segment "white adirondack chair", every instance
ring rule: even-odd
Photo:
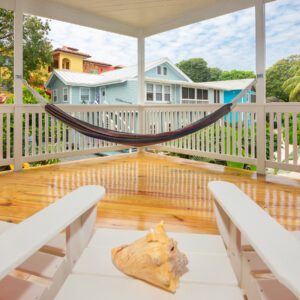
[[[169,293],[140,281],[126,276],[117,270],[112,264],[110,252],[112,247],[131,242],[144,235],[143,231],[104,229],[93,230],[96,217],[96,204],[104,196],[104,188],[93,186],[83,187],[73,192],[59,201],[19,224],[14,226],[2,225],[7,227],[0,236],[0,299],[11,300],[43,299],[70,300],[96,299],[115,300],[154,299],[161,300],[184,299],[227,300],[243,299],[244,290],[249,294],[247,299],[299,299],[299,287],[296,283],[299,278],[300,268],[296,271],[299,263],[289,270],[291,259],[299,259],[299,242],[259,208],[255,203],[233,185],[220,182],[210,183],[210,188],[216,199],[216,214],[224,242],[221,237],[216,235],[172,233],[168,234],[178,241],[180,249],[186,253],[189,259],[189,272],[184,275],[176,294]],[[295,248],[291,250],[283,245],[280,253],[290,254],[290,258],[281,262],[277,262],[278,246],[273,254],[268,246],[268,237],[260,244],[264,230],[259,230],[257,236],[252,223],[266,225],[267,233],[270,226],[278,232],[278,236]],[[239,243],[241,234],[250,242],[252,251],[245,253]],[[275,298],[266,292],[270,286],[277,289],[285,298]],[[263,282],[257,278],[257,267],[264,270],[268,277]],[[18,277],[16,272],[10,275],[14,269],[21,270],[23,274],[32,274],[28,277]],[[66,241],[64,249],[61,242],[65,235]],[[65,234],[55,239],[65,228]],[[252,222],[254,214],[256,221]]]

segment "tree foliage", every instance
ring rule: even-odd
[[[272,97],[272,96],[276,97],[285,101],[289,101],[289,94],[291,91],[288,86],[293,82],[287,83],[284,88],[283,85],[286,81],[295,76],[300,69],[300,55],[293,55],[283,59],[279,60],[272,66],[267,70],[266,75],[266,91],[267,97]]]
[[[210,77],[209,81],[216,81],[220,80],[223,71],[220,69],[215,67],[213,68],[209,68]]]
[[[190,58],[192,59],[180,61],[177,65],[177,67],[183,71],[187,76],[195,82],[203,82],[210,81],[210,74],[209,69],[205,60],[201,58]]]
[[[39,104],[38,100],[36,99],[26,87],[23,87],[23,104]],[[44,89],[40,88],[35,88],[36,91],[42,96],[50,102],[50,98],[49,96]],[[13,104],[14,102],[13,95],[12,95],[7,99],[6,104]]]
[[[241,79],[250,78],[255,78],[255,74],[251,71],[238,70],[224,71],[220,69],[215,67],[213,68],[209,68],[206,61],[201,58],[194,58],[187,60],[183,60],[176,65],[189,77],[195,82],[204,82],[209,81],[228,80]]]
[[[220,77],[220,80],[230,80],[243,79],[254,78],[257,76],[251,71],[240,70],[232,69],[234,70],[227,71],[223,71]]]
[[[300,101],[300,67],[299,69],[295,75],[295,76],[285,81],[282,87],[283,87],[284,91],[289,95],[289,101]]]
[[[24,78],[28,80],[32,72],[33,72],[49,65],[52,61],[52,54],[51,56],[52,46],[50,40],[47,38],[50,30],[49,21],[42,21],[39,17],[25,15],[24,18],[23,45],[24,69]],[[13,43],[14,39],[13,26],[14,17],[13,12],[4,9],[0,9],[0,57],[11,57],[11,62],[8,67],[9,77],[10,83],[8,86],[12,87],[12,71]]]

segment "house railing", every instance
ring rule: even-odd
[[[266,167],[300,172],[299,150],[300,146],[300,103],[258,105],[254,104],[240,104],[235,107],[233,112],[207,128],[181,139],[149,147],[152,149],[198,156],[212,159],[236,162],[246,165],[257,165],[258,159],[257,142],[259,138],[257,127],[258,112],[264,111],[265,116],[266,152],[263,159]],[[22,117],[22,133],[19,137],[22,141],[22,157],[16,157],[14,146],[14,116],[16,108],[14,105],[0,105],[0,165],[14,164],[17,160],[23,162],[32,162],[70,156],[128,149],[128,147],[94,139],[83,136],[46,113],[41,105],[22,105],[18,107]],[[135,105],[62,105],[61,107],[70,114],[95,125],[116,130],[135,133],[139,132],[156,133],[177,129],[203,117],[220,107],[220,104],[196,104],[182,105],[159,104],[155,105],[147,104],[143,106]]]

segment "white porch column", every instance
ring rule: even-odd
[[[14,116],[14,161],[15,170],[22,170],[22,108],[21,106],[23,102],[22,84],[23,72],[23,15],[22,0],[15,0],[14,23],[14,105],[15,109]]]
[[[144,120],[145,114],[144,110],[145,98],[145,39],[143,35],[140,35],[137,40],[138,45],[138,89],[137,98],[138,96],[137,102],[139,106],[139,133],[143,133],[145,132],[144,127]],[[145,149],[143,148],[139,148],[139,151],[143,151]]]
[[[257,173],[261,174],[265,174],[266,147],[266,138],[265,109],[264,105],[266,102],[266,81],[265,77],[266,57],[266,48],[265,25],[265,5],[264,0],[255,0],[255,6],[256,28],[256,72],[257,76],[256,93],[257,117],[257,139],[256,143],[257,147]]]
[[[138,104],[140,105],[144,105],[145,99],[145,40],[143,36],[139,36],[138,39]]]

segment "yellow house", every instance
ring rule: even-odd
[[[91,57],[91,56],[85,53],[80,52],[78,49],[70,47],[64,46],[62,48],[58,48],[53,51],[53,68],[56,69],[64,69],[69,70],[75,72],[83,72],[83,61],[86,59]]]

